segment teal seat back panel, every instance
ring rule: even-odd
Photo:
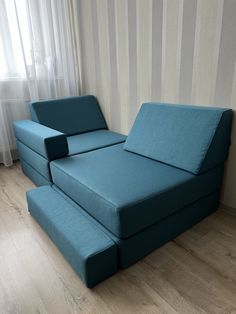
[[[177,105],[154,103],[147,103],[142,105],[132,129],[125,143],[124,149],[193,173],[198,174],[208,170],[224,162],[227,157],[230,140],[230,136],[232,119],[232,110],[228,109],[181,105]]]
[[[86,96],[72,97],[61,99],[50,100],[42,101],[38,101],[30,103],[30,109],[32,120],[39,123],[51,128],[59,131],[69,136],[90,131],[102,129],[106,129],[107,127],[106,123],[98,103],[95,97],[90,95]]]

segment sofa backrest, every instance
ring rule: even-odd
[[[59,131],[68,135],[73,135],[86,132],[91,131],[102,129],[106,129],[107,127],[105,120],[99,106],[98,102],[94,96],[89,95],[87,96],[72,97],[61,99],[38,101],[30,103],[30,109],[32,120],[41,124]]]
[[[228,109],[207,107],[153,103],[145,103],[141,108],[124,146],[124,149],[185,170],[195,174],[199,174],[208,170],[224,162],[227,157],[230,140],[230,135],[232,119],[232,110]]]

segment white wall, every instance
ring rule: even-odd
[[[228,107],[236,109],[236,7],[236,0],[78,0],[78,8],[80,36],[80,42],[82,50],[82,92],[97,95],[109,125],[114,130],[128,133],[139,108],[142,102],[151,100],[178,103],[186,103]],[[234,122],[231,151],[229,157],[222,196],[222,202],[227,205],[236,208],[236,121]]]

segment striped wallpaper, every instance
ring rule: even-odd
[[[81,61],[82,93],[92,93],[98,97],[109,125],[112,130],[128,133],[142,102],[151,100],[167,102],[229,107],[236,109],[236,0],[78,0],[78,24],[81,52]],[[236,209],[236,126],[234,126],[230,157],[228,162],[221,202]]]

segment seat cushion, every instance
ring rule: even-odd
[[[38,101],[30,103],[30,109],[32,120],[48,127],[59,131],[69,136],[75,134],[101,129],[107,129],[106,123],[97,101],[95,97],[90,95],[85,96],[75,97],[71,97],[60,99]]]
[[[202,173],[224,162],[227,156],[229,146],[232,115],[232,110],[230,109],[193,106],[152,103],[147,103],[142,106],[131,131],[127,139],[125,146],[126,150],[151,158],[196,174]]]
[[[184,231],[189,227],[207,216],[218,208],[218,203],[220,191],[218,190],[187,206],[173,214],[162,220],[128,238],[123,240],[117,237],[109,231],[90,215],[83,210],[83,214],[86,218],[98,227],[112,239],[117,244],[118,252],[118,267],[121,268],[127,267],[136,262],[150,252],[175,237],[180,233]],[[80,207],[69,197],[64,194],[64,193],[53,184],[52,188],[65,198],[67,202],[79,210]]]
[[[128,152],[123,149],[123,144],[116,145],[86,153],[61,159],[50,163],[53,182],[63,191],[114,234],[120,238],[126,238],[164,218],[187,205],[212,192],[219,188],[221,182],[223,167],[216,167],[215,169],[200,176],[196,176],[190,173],[156,161]]]
[[[116,246],[112,240],[94,224],[84,217],[83,210],[79,207],[76,208],[69,203],[58,193],[49,186],[44,186],[27,192],[28,209],[33,216],[49,235],[53,241],[61,251],[68,261],[88,287],[91,287],[103,280],[117,271],[117,250]]]
[[[126,136],[123,135],[118,133],[113,132],[106,130],[98,130],[96,131],[88,132],[81,134],[76,135],[67,137],[68,144],[69,150],[69,155],[72,155],[86,152],[112,145],[123,142],[126,140]]]

